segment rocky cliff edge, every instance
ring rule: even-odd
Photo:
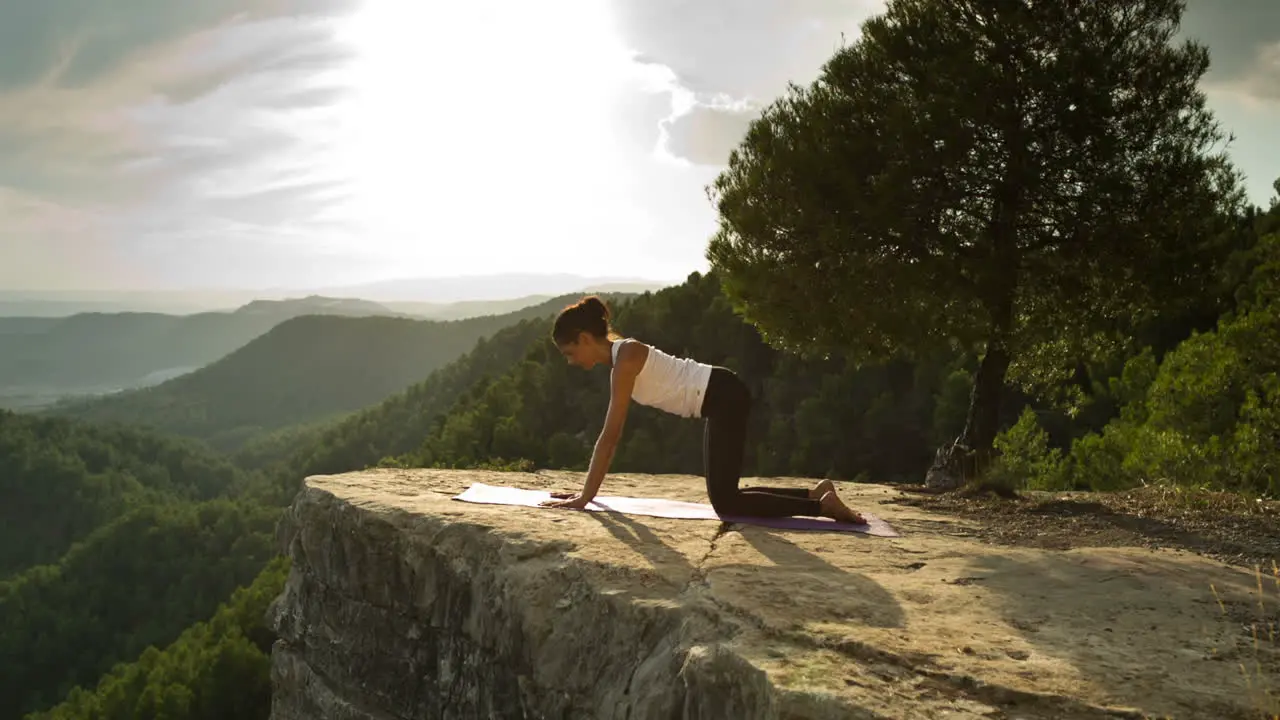
[[[604,513],[470,504],[449,499],[473,483],[570,490],[580,486],[581,474],[387,469],[309,478],[281,523],[281,543],[293,562],[290,577],[269,618],[280,636],[272,655],[273,720],[380,720],[422,718],[764,719],[927,718],[1245,718],[1257,704],[1246,681],[1254,665],[1253,642],[1228,610],[1259,601],[1255,574],[1186,552],[1135,548],[1029,549],[983,544],[970,522],[891,502],[897,491],[876,485],[844,486],[841,495],[891,522],[904,536],[890,539]],[[700,477],[610,475],[601,494],[661,497],[706,502]],[[770,478],[770,484],[811,484]]]

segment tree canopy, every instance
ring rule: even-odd
[[[810,87],[793,86],[754,122],[711,189],[721,223],[706,252],[713,268],[724,275],[726,294],[771,344],[802,352],[836,352],[864,359],[911,355],[950,345],[984,350],[962,443],[988,449],[996,432],[1000,389],[1010,369],[1026,375],[1070,365],[1099,334],[1126,327],[1161,300],[1211,282],[1212,264],[1198,259],[1220,250],[1209,241],[1242,200],[1237,175],[1226,159],[1223,137],[1197,84],[1208,65],[1208,50],[1194,42],[1172,43],[1184,9],[1181,0],[1102,0],[1086,3],[891,1],[886,12],[864,24],[861,39],[835,53]]]

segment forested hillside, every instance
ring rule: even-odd
[[[75,684],[91,684],[117,662],[132,661],[150,644],[168,644],[193,622],[207,618],[235,588],[249,584],[276,552],[271,539],[279,508],[259,501],[269,487],[259,475],[242,471],[198,443],[130,429],[0,412],[0,643],[0,718],[11,718],[58,703]]]
[[[277,552],[270,537],[282,503],[291,499],[282,482],[268,483],[262,473],[244,470],[195,439],[183,439],[113,422],[0,413],[0,505],[4,579],[0,591],[0,694],[12,700],[0,712],[0,720],[51,707],[76,687],[91,688],[118,662],[129,684],[110,680],[99,694],[76,692],[62,713],[106,706],[128,718],[140,704],[163,716],[182,704],[190,712],[255,706],[263,698],[243,688],[234,699],[223,697],[228,683],[243,685],[246,673],[264,689],[268,641],[259,615],[247,619],[243,606],[197,630],[159,656],[145,649],[173,644],[183,629],[209,617],[235,588],[248,585]],[[425,323],[392,318],[303,317],[287,323],[215,367],[207,376],[228,384],[196,387],[213,408],[233,415],[243,408],[290,421],[299,408],[272,404],[292,397],[314,412],[310,392],[350,402],[350,409],[366,405],[428,375],[448,379],[427,393],[426,406],[448,408],[454,388],[468,388],[471,379],[457,372],[503,372],[514,360],[475,338],[515,322],[506,332],[524,333],[514,347],[523,349],[535,334],[541,335],[556,305],[522,311],[539,319],[525,322],[500,316],[445,323]],[[272,452],[288,458],[313,447],[310,442],[326,424],[284,427],[239,457],[243,464],[269,466]],[[470,358],[489,358],[431,375],[430,366],[470,349]],[[188,654],[224,658],[230,666],[212,669]],[[215,683],[191,700],[189,683]],[[260,603],[268,591],[259,589],[247,601]],[[160,424],[142,413],[138,425]],[[162,683],[149,691],[133,681]],[[184,674],[180,685],[171,686],[173,673]],[[269,572],[258,582],[272,582]]]
[[[205,619],[237,588],[249,584],[276,552],[271,535],[280,512],[276,508],[250,503],[217,500],[204,503],[151,504],[129,512],[92,533],[55,564],[32,568],[0,584],[0,696],[6,698],[0,717],[9,720],[56,703],[75,685],[91,685],[115,664],[133,660],[150,645],[166,645],[193,623]]]
[[[562,298],[508,313],[450,321],[432,321],[385,317],[349,317],[310,315],[285,321],[240,349],[202,369],[157,386],[101,398],[64,404],[50,412],[86,420],[119,422],[199,438],[222,450],[233,451],[258,436],[282,428],[328,420],[376,403],[418,381],[472,348],[478,340],[524,318],[548,316],[568,299]]]
[[[149,503],[174,500],[203,500],[238,491],[248,478],[230,462],[195,443],[124,428],[106,428],[58,419],[33,418],[0,410],[0,579],[29,566],[54,562],[76,542],[127,511]]]
[[[269,605],[282,590],[288,567],[284,558],[275,558],[248,587],[238,589],[209,619],[195,623],[170,644],[148,647],[136,660],[116,666],[98,682],[73,689],[63,703],[44,712],[28,715],[26,720],[220,720],[232,718],[266,720],[270,707],[269,654],[274,637],[264,622]]]
[[[549,318],[523,320],[479,341],[468,353],[405,390],[330,427],[322,428],[297,436],[280,436],[276,447],[262,446],[255,448],[258,456],[271,459],[272,475],[283,480],[282,493],[291,494],[298,480],[306,475],[337,472],[374,465],[387,456],[408,452],[419,445],[437,420],[446,414],[463,395],[474,391],[486,379],[505,373],[528,352],[531,345],[546,337]],[[296,445],[288,444],[290,440],[301,440]]]
[[[615,319],[618,330],[674,353],[733,368],[744,377],[758,401],[753,411],[747,471],[751,474],[795,474],[896,481],[917,478],[929,460],[930,446],[959,430],[968,393],[963,356],[943,357],[918,365],[902,362],[858,369],[840,360],[803,359],[768,348],[751,326],[735,317],[714,275],[694,275],[683,285],[617,305]],[[609,378],[607,367],[586,372],[568,365],[552,344],[547,327],[520,351],[508,353],[521,359],[509,369],[452,394],[460,399],[421,436],[417,445],[391,461],[419,465],[462,466],[527,462],[534,466],[585,468],[608,404]],[[612,468],[620,472],[702,472],[702,425],[634,404]]]

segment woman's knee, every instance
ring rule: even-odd
[[[732,494],[713,496],[710,497],[710,504],[718,515],[725,516],[739,515],[739,504],[737,501],[736,493]]]
[[[739,492],[738,488],[723,486],[712,483],[708,483],[707,491],[709,500],[712,507],[720,514],[733,514],[732,511],[737,507]]]

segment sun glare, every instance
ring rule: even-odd
[[[606,10],[598,0],[483,0],[464,3],[426,3],[372,0],[338,31],[356,55],[343,74],[350,93],[341,108],[335,170],[353,183],[356,196],[341,212],[366,231],[361,239],[391,257],[467,255],[466,239],[486,228],[486,235],[514,232],[549,226],[556,231],[590,216],[601,203],[593,201],[593,178],[608,169],[617,151],[609,114],[636,66],[613,32]]]

